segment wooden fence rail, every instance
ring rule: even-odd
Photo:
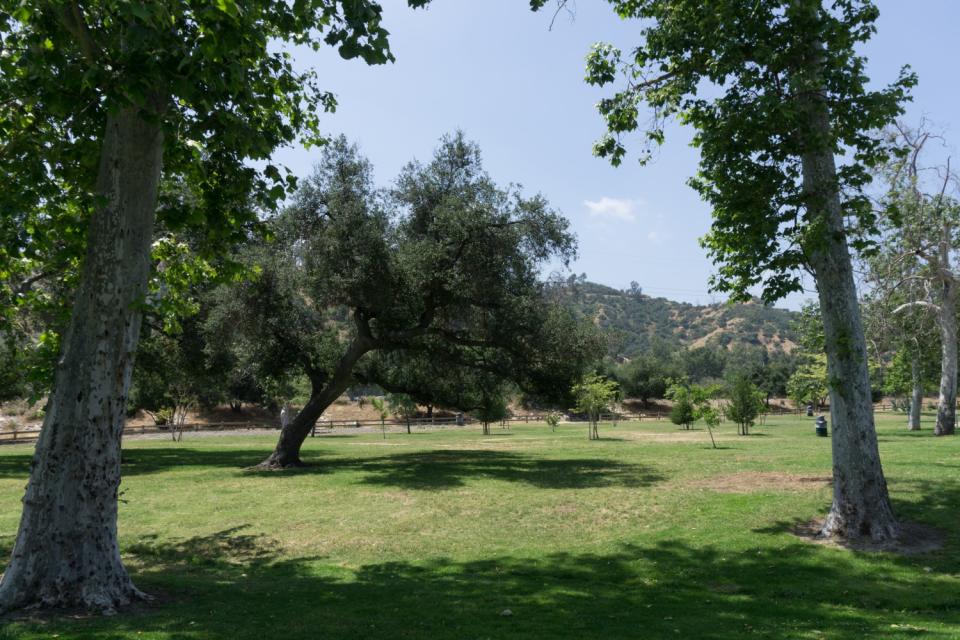
[[[280,429],[278,424],[239,422],[220,422],[218,423],[193,423],[184,425],[184,432],[202,432],[234,430],[265,431],[275,431]],[[479,424],[478,420],[468,416],[462,418],[450,417],[422,418],[409,420],[409,426],[413,428],[467,426]],[[382,424],[380,420],[319,420],[311,432],[311,436],[336,428],[381,428]],[[668,417],[661,411],[647,413],[602,414],[600,422],[629,422],[660,421]],[[35,442],[39,436],[39,430],[11,430],[0,432],[0,445]],[[125,426],[124,434],[134,435],[157,434],[171,434],[170,428],[165,426],[142,426]],[[497,423],[503,426],[507,426],[512,423],[544,423],[546,415],[530,415],[516,415]],[[384,421],[383,426],[406,428],[407,421],[392,419]],[[802,415],[806,409],[787,409],[782,411],[777,411],[773,415]],[[564,421],[568,423],[586,422],[587,418],[583,416],[565,416]],[[879,404],[874,409],[879,412],[901,410],[888,404]]]

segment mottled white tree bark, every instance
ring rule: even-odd
[[[956,425],[957,374],[958,362],[958,343],[957,310],[958,284],[952,277],[945,277],[942,282],[942,293],[940,304],[939,322],[941,337],[941,375],[935,435],[954,435]]]
[[[917,431],[921,429],[921,422],[923,395],[923,388],[921,370],[919,362],[919,356],[914,354],[911,364],[911,378],[912,386],[911,393],[910,412],[908,424],[909,430],[913,431]]]
[[[866,344],[837,185],[837,172],[831,144],[813,144],[810,151],[802,156],[803,186],[812,223],[817,231],[807,247],[809,263],[815,277],[824,327],[831,406],[833,470],[833,502],[820,534],[848,538],[867,538],[878,541],[897,538],[899,530],[890,502],[880,460],[874,420]],[[828,116],[825,106],[813,99],[808,107],[809,135],[820,141],[831,141]]]
[[[43,426],[36,448],[23,505],[22,516],[12,556],[0,583],[0,611],[26,607],[79,607],[111,613],[118,607],[144,595],[134,587],[121,561],[117,537],[117,501],[120,478],[120,445],[127,396],[141,321],[139,306],[146,290],[150,264],[150,252],[162,155],[162,135],[159,123],[143,119],[138,109],[126,108],[108,116],[99,167],[97,193],[104,200],[91,217],[86,257]]]

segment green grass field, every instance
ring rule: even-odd
[[[268,474],[244,472],[271,450],[274,436],[188,438],[180,444],[157,440],[126,442],[120,518],[121,547],[138,586],[156,596],[156,603],[113,618],[79,616],[14,620],[1,629],[0,638],[202,639],[281,638],[459,638],[960,638],[960,439],[906,432],[902,415],[880,417],[882,456],[898,517],[938,527],[946,536],[944,549],[923,555],[857,552],[810,543],[790,533],[796,524],[826,513],[831,490],[819,479],[830,474],[829,440],[814,437],[810,418],[774,418],[749,437],[736,437],[732,424],[723,426],[719,450],[711,450],[706,431],[681,432],[667,422],[600,427],[601,441],[588,442],[584,425],[563,425],[553,434],[544,426],[517,426],[482,437],[479,427],[433,433],[348,435],[310,439],[304,448],[310,469]],[[13,541],[31,452],[28,446],[0,448],[0,551],[6,559]]]

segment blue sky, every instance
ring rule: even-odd
[[[593,42],[608,41],[627,47],[637,42],[637,24],[622,22],[603,0],[578,0],[574,17],[561,13],[549,30],[552,12],[530,13],[527,0],[435,0],[427,10],[408,10],[403,0],[383,0],[384,15],[397,63],[371,68],[358,61],[342,61],[333,50],[296,50],[297,65],[316,68],[321,86],[337,95],[340,109],[323,120],[324,131],[347,134],[374,163],[378,181],[386,185],[409,159],[428,159],[440,136],[459,128],[480,145],[487,169],[499,183],[520,182],[528,193],[539,192],[568,217],[579,240],[579,258],[571,270],[586,273],[591,280],[623,289],[635,279],[647,294],[702,304],[724,299],[707,291],[713,267],[696,240],[709,229],[709,209],[684,182],[696,169],[697,151],[689,146],[691,132],[675,125],[667,131],[667,141],[654,162],[641,168],[633,155],[617,169],[591,155],[591,144],[604,128],[593,106],[604,93],[583,83],[584,56]],[[960,27],[960,0],[877,0],[881,13],[876,37],[865,47],[870,78],[879,85],[895,78],[901,65],[910,63],[920,80],[906,118],[915,123],[923,115],[944,128],[955,146],[960,144],[960,76],[956,64]],[[317,152],[286,148],[274,157],[301,175],[307,175]],[[784,300],[781,305],[796,308],[812,292]]]

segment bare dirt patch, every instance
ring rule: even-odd
[[[897,539],[887,541],[877,542],[866,539],[858,539],[850,540],[832,537],[821,537],[819,533],[823,523],[823,519],[814,519],[807,522],[797,524],[791,531],[796,536],[813,543],[838,548],[844,548],[856,551],[877,552],[889,552],[904,555],[917,555],[931,552],[941,549],[944,543],[944,536],[939,530],[926,525],[910,522],[900,522],[900,533]]]
[[[723,493],[748,493],[764,491],[806,491],[830,486],[832,480],[830,476],[820,475],[807,475],[773,472],[741,472],[733,474],[711,477],[698,482],[695,486]]]

